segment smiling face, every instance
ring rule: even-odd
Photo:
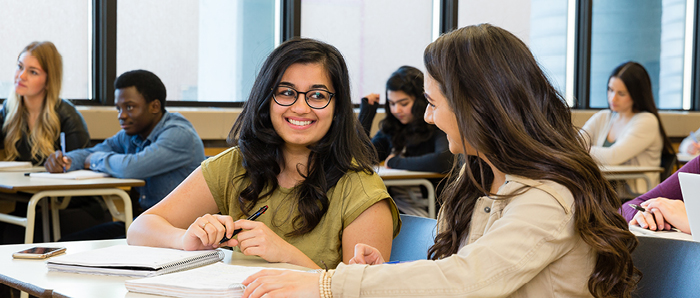
[[[442,92],[437,81],[428,74],[424,78],[425,86],[425,93],[428,104],[424,115],[424,119],[427,123],[434,124],[447,135],[450,151],[454,154],[461,154],[476,155],[476,150],[467,143],[465,143],[467,152],[464,152],[463,142],[463,138],[460,132],[456,116],[449,105],[446,98]]]
[[[117,101],[115,105],[118,111],[118,117],[121,127],[129,135],[140,135],[142,139],[146,139],[150,133],[160,120],[162,116],[160,105],[160,101],[155,99],[148,104],[141,93],[133,86],[130,87],[117,89],[115,95]]]
[[[387,100],[389,104],[391,112],[401,123],[405,125],[413,121],[414,119],[412,112],[412,108],[416,98],[407,94],[403,91],[397,91],[387,90]]]
[[[24,52],[20,56],[17,63],[17,67],[14,78],[15,92],[18,95],[26,97],[44,97],[46,93],[46,88],[47,74],[41,66],[37,58],[32,55],[28,52]]]
[[[626,86],[622,80],[616,77],[611,77],[608,84],[608,92],[607,90],[609,106],[611,110],[618,113],[623,114],[633,112],[633,108],[634,102],[630,95]]]
[[[299,94],[295,103],[290,106],[281,106],[270,98],[270,113],[271,121],[276,132],[285,142],[287,148],[297,147],[302,148],[315,144],[324,137],[329,130],[333,120],[335,105],[335,97],[330,102],[324,109],[312,109],[307,103],[303,94]],[[296,63],[287,68],[281,80],[280,85],[293,88],[298,91],[303,92],[313,89],[322,89],[334,93],[334,89],[326,69],[320,63],[312,63],[306,64]]]

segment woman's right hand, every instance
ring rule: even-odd
[[[372,105],[379,103],[380,97],[380,95],[375,93],[372,93],[364,97],[367,98],[369,104]]]
[[[188,228],[183,236],[183,249],[189,251],[195,250],[214,249],[221,247],[219,243],[224,237],[227,231],[233,231],[234,227],[234,222],[233,217],[215,214],[205,214],[194,221]]]
[[[354,254],[353,258],[350,259],[348,263],[351,264],[362,264],[375,265],[382,264],[386,261],[383,258],[381,253],[375,248],[371,246],[361,243],[355,244]]]

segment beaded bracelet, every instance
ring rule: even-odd
[[[333,296],[331,290],[331,278],[334,272],[334,270],[329,271],[325,263],[326,262],[321,261],[325,268],[325,270],[319,270],[321,274],[320,273],[319,280],[319,292],[320,298],[332,298]]]

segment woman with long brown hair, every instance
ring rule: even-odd
[[[627,229],[626,222],[616,211],[620,204],[615,193],[588,153],[581,137],[571,123],[571,115],[560,94],[552,87],[525,44],[510,33],[500,28],[485,24],[462,28],[442,36],[425,49],[427,107],[424,119],[447,133],[451,152],[465,156],[465,163],[441,196],[443,202],[435,244],[429,251],[430,259],[386,266],[377,250],[362,244],[356,246],[351,265],[340,264],[334,272],[304,273],[265,270],[251,276],[244,282],[248,286],[243,297],[259,297],[266,293],[305,297],[401,297],[405,296],[418,297],[629,297],[638,279],[638,274],[632,263],[631,253],[638,241]]]

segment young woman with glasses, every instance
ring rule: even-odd
[[[334,267],[341,262],[350,262],[356,243],[370,243],[378,248],[384,257],[389,257],[393,237],[399,230],[398,212],[381,179],[373,173],[372,167],[376,158],[370,142],[353,114],[347,67],[339,51],[331,45],[309,39],[295,39],[283,43],[269,55],[257,77],[250,95],[229,135],[229,142],[235,146],[216,156],[205,161],[190,176],[162,201],[141,215],[130,227],[127,237],[129,244],[167,247],[187,250],[210,249],[223,245],[237,247],[246,255],[257,255],[271,262],[286,262],[311,268]],[[253,221],[244,219],[265,205],[269,210]],[[233,239],[219,243],[225,237],[230,238],[236,229],[243,229]]]
[[[375,248],[359,244],[351,264],[340,264],[334,271],[315,273],[279,270],[262,270],[245,280],[244,298],[275,297],[630,297],[639,276],[632,263],[631,252],[637,244],[636,237],[627,230],[627,222],[616,212],[620,204],[614,191],[588,153],[581,135],[571,124],[571,114],[562,97],[551,85],[525,44],[508,31],[486,24],[458,29],[441,36],[426,48],[424,56],[427,72],[425,80],[426,97],[430,101],[424,117],[447,134],[451,151],[466,158],[461,174],[453,177],[441,197],[443,204],[439,217],[435,244],[427,251],[430,259],[396,264],[383,264],[385,259]]]

